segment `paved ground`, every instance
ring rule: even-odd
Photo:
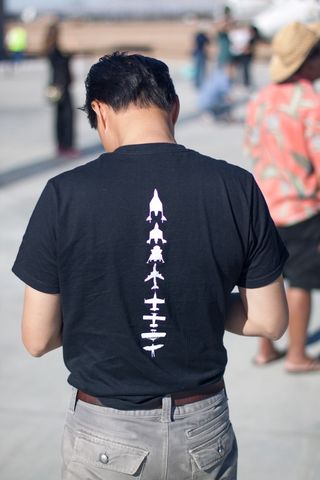
[[[2,67],[0,71],[1,88],[0,95],[0,115],[2,127],[0,131],[0,225],[1,324],[0,349],[0,429],[1,433],[0,464],[0,480],[55,480],[59,478],[60,453],[60,441],[69,393],[61,351],[55,351],[40,359],[28,357],[21,344],[19,326],[22,302],[22,284],[9,272],[33,206],[48,178],[65,169],[71,168],[94,158],[93,151],[98,149],[96,133],[90,130],[82,113],[77,112],[78,142],[86,154],[78,161],[61,164],[52,158],[54,150],[50,132],[51,112],[43,97],[43,90],[46,83],[46,69],[42,62],[32,62],[13,74]],[[256,348],[256,340],[227,334],[226,340],[229,356],[229,365],[226,377],[233,423],[237,434],[240,452],[239,469],[239,480],[319,480],[320,464],[320,446],[319,375],[291,376],[284,372],[282,363],[262,368],[253,367],[250,362]],[[177,129],[177,140],[211,155],[225,159],[250,169],[242,154],[243,125],[219,126],[196,114],[194,93],[188,82],[182,75],[182,64],[176,63],[172,68],[182,104],[182,119]],[[319,330],[320,297],[317,293],[310,331],[314,333],[310,338],[310,350],[317,354],[320,350]],[[89,64],[88,60],[77,62],[75,66],[76,81],[75,90],[76,104],[82,104],[82,80]],[[266,68],[259,64],[255,71],[258,84],[266,82]],[[241,117],[244,108],[240,108],[237,113]],[[280,341],[280,345],[285,345],[285,338]]]

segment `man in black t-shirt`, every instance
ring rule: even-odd
[[[123,479],[131,476],[150,480],[164,478],[179,480],[190,478],[236,479],[237,445],[230,421],[223,380],[227,359],[222,337],[225,330],[238,334],[279,338],[287,326],[287,309],[281,273],[287,254],[271,219],[265,202],[252,176],[242,169],[202,155],[175,143],[174,128],[179,112],[179,102],[166,65],[158,60],[142,56],[117,53],[103,58],[91,68],[86,81],[86,102],[84,107],[92,127],[96,128],[106,152],[92,162],[51,179],[47,184],[34,210],[13,268],[14,273],[26,283],[22,328],[24,345],[32,355],[39,356],[61,346],[73,391],[63,443],[63,479]],[[235,286],[239,287],[240,295],[231,293]]]

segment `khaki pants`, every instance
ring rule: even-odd
[[[200,480],[204,479],[227,480],[237,480],[237,444],[230,420],[226,395],[224,391],[204,400],[186,405],[172,408],[171,396],[163,397],[162,408],[153,410],[133,410],[127,411],[87,404],[79,400],[75,405],[75,392],[68,412],[63,441],[63,480],[127,480],[131,479],[152,480]]]

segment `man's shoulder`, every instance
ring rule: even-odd
[[[237,165],[230,163],[224,159],[220,159],[199,153],[199,152],[192,150],[188,150],[193,158],[193,159],[198,165],[203,167],[202,171],[209,174],[222,177],[229,179],[233,178],[241,180],[251,180],[252,174],[245,169]]]
[[[101,162],[101,155],[95,159],[85,164],[81,165],[69,170],[63,172],[51,178],[48,182],[57,187],[66,187],[73,184],[76,185],[83,181],[87,182],[94,178],[98,175],[100,160]]]
[[[188,175],[191,170],[193,176],[198,175],[210,182],[214,179],[223,179],[224,183],[232,182],[247,183],[252,176],[247,170],[222,159],[218,159],[185,147],[184,154],[185,161],[182,166],[179,160],[181,168],[185,170],[185,175]],[[97,158],[85,164],[63,172],[49,180],[53,187],[65,193],[71,190],[79,190],[83,187],[88,188],[91,184],[94,189],[101,176],[107,171],[112,175],[112,171],[117,170],[116,164],[120,161],[111,153],[104,153]],[[182,157],[177,154],[177,159]]]

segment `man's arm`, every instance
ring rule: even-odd
[[[268,285],[263,287],[250,289],[246,288],[239,288],[239,294],[231,294],[230,304],[225,324],[225,329],[232,333],[248,336],[260,336],[265,337],[271,340],[278,340],[284,333],[288,324],[288,309],[285,291],[282,276],[280,276],[275,281]]]
[[[62,323],[60,299],[60,294],[47,294],[34,289],[26,285],[22,321],[22,339],[25,346],[28,351],[32,356],[39,357],[62,345]]]

